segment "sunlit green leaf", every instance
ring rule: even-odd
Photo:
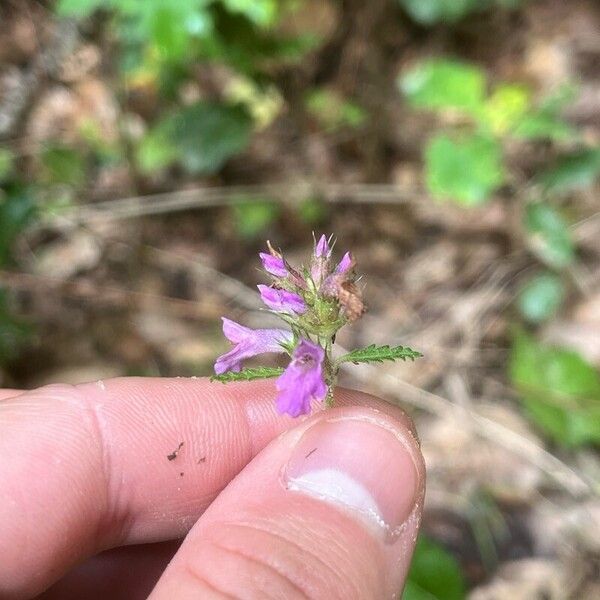
[[[497,87],[491,96],[486,100],[483,115],[493,131],[498,135],[502,135],[512,130],[515,126],[523,117],[529,108],[531,101],[531,95],[528,89],[521,85],[505,84]]]
[[[532,337],[519,331],[515,336],[509,364],[509,373],[512,383],[519,392],[528,415],[541,429],[555,441],[566,446],[576,446],[589,443],[600,444],[600,376],[597,370],[574,351],[562,348],[544,346],[535,341]]]
[[[273,24],[278,13],[278,6],[276,0],[222,0],[223,4],[229,11],[242,14],[255,24],[265,26]]]
[[[485,95],[486,79],[485,73],[480,69],[470,64],[452,60],[438,59],[424,62],[418,65],[400,78],[399,83],[401,90],[413,106],[430,109],[457,109],[476,114],[482,107]]]
[[[466,599],[465,582],[459,564],[450,553],[436,543],[421,535],[418,539],[411,566],[401,600],[462,600]]]
[[[455,140],[444,134],[435,137],[430,141],[425,151],[426,171],[426,179],[429,190],[436,198],[449,199],[468,206],[478,205],[487,201],[494,190],[502,184],[505,176],[502,161],[501,148],[494,138],[476,135]]]
[[[554,274],[548,273],[537,276],[527,283],[520,292],[518,299],[518,304],[520,312],[528,321],[536,323],[544,321],[555,314],[560,306],[565,295],[564,285],[560,277]]]
[[[550,267],[560,269],[569,265],[574,259],[575,251],[568,225],[559,212],[547,203],[537,202],[528,205],[525,212],[525,225],[528,236],[527,241],[530,248],[540,259]]]

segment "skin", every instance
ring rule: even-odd
[[[425,472],[411,422],[401,410],[371,396],[351,390],[336,390],[336,408],[296,420],[276,413],[272,381],[222,385],[203,379],[122,378],[73,386],[53,385],[30,391],[0,390],[0,599],[45,598],[178,599],[197,598],[393,598],[401,589],[409,566],[418,527]],[[418,483],[413,520],[400,541],[390,545],[360,519],[339,507],[283,488],[279,476],[301,431],[333,415],[337,418],[377,419],[409,445],[415,461]],[[168,458],[184,441],[175,458]]]

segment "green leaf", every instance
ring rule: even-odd
[[[518,299],[518,306],[521,313],[528,321],[535,323],[543,322],[555,314],[559,308],[563,300],[565,292],[561,278],[554,274],[546,273],[537,276],[527,283],[520,293]]]
[[[13,168],[14,157],[12,152],[8,149],[0,148],[0,182],[4,181],[11,175]]]
[[[540,183],[545,187],[547,191],[554,193],[562,193],[591,186],[600,174],[600,148],[585,150],[561,157],[555,166],[541,175],[539,179]]]
[[[298,204],[296,208],[299,218],[305,223],[309,225],[320,225],[325,221],[329,213],[326,203],[319,199],[320,198],[310,196],[304,199]]]
[[[576,132],[572,126],[562,118],[561,112],[576,96],[577,89],[572,85],[566,84],[558,87],[556,91],[543,99],[538,107],[527,112],[516,124],[512,132],[516,137],[529,140],[547,139],[558,141],[569,140],[575,136]]]
[[[412,19],[417,22],[424,25],[430,25],[441,21],[448,22],[455,22],[461,19],[478,6],[479,0],[400,0],[400,3]]]
[[[501,148],[494,138],[481,135],[475,135],[455,140],[443,133],[431,139],[425,151],[427,187],[434,197],[442,199],[449,198],[463,205],[472,206],[486,202],[493,191],[503,183],[505,176],[502,163]]]
[[[0,288],[0,365],[4,364],[16,356],[20,345],[25,341],[31,332],[30,326],[19,319],[17,319],[11,310],[8,300],[7,291]]]
[[[575,135],[574,129],[566,122],[557,115],[544,111],[541,110],[528,113],[517,123],[512,133],[516,137],[528,140],[533,140],[548,139],[558,141],[568,140]]]
[[[30,223],[36,212],[35,200],[30,190],[26,188],[18,187],[9,187],[2,196],[0,194],[0,266],[4,266],[8,261],[13,243],[15,239],[25,228]]]
[[[465,582],[459,564],[449,552],[439,545],[420,534],[418,539],[411,566],[403,593],[402,600],[462,600],[466,599]]]
[[[488,123],[492,131],[497,135],[503,135],[512,130],[519,121],[523,118],[530,106],[531,100],[531,93],[527,88],[521,85],[509,84],[505,84],[497,87],[491,96],[486,100],[484,111],[482,116]]]
[[[361,106],[350,100],[346,99],[334,91],[324,88],[316,89],[307,94],[305,101],[308,112],[315,117],[326,131],[333,132],[345,127],[350,128],[357,128],[364,124],[367,118],[367,113]]]
[[[412,105],[416,107],[431,109],[457,109],[476,114],[481,110],[484,101],[486,82],[486,75],[481,69],[469,64],[451,60],[438,59],[424,62],[413,69],[400,78],[399,83],[400,88]]]
[[[274,202],[267,199],[251,199],[253,200],[241,202],[233,207],[234,221],[238,234],[244,238],[249,239],[254,239],[261,235],[274,221],[278,217],[280,210],[278,205]]]
[[[245,16],[252,22],[261,26],[267,26],[274,23],[278,13],[277,0],[221,0],[224,6],[231,12],[241,14]]]
[[[421,353],[410,348],[401,346],[391,347],[389,345],[379,346],[373,344],[367,347],[356,349],[344,355],[338,359],[338,363],[347,362],[351,362],[356,364],[361,363],[378,362],[400,360],[413,360],[423,356]]]
[[[562,269],[572,263],[575,255],[575,251],[568,225],[558,211],[547,203],[537,202],[528,205],[525,212],[525,225],[528,235],[527,241],[530,248],[540,259],[551,268]]]
[[[284,368],[259,367],[255,368],[242,369],[240,372],[232,372],[232,371],[219,375],[214,375],[209,379],[213,381],[225,383],[237,381],[246,381],[271,378],[277,377],[283,373]]]
[[[59,1],[56,7],[56,11],[59,16],[70,16],[82,18],[88,16],[98,9],[107,5],[107,0],[59,0]]]
[[[61,145],[53,145],[46,148],[43,152],[41,158],[43,173],[43,177],[47,183],[68,185],[74,187],[80,187],[85,183],[86,177],[86,161],[81,152],[69,147]]]
[[[528,415],[545,433],[558,443],[572,447],[591,443],[600,445],[600,376],[597,370],[574,351],[558,347],[550,347],[542,345],[523,332],[517,332],[514,340],[509,363],[509,377],[520,395]]]
[[[155,168],[168,166],[176,161],[182,164],[186,170],[193,174],[209,174],[217,172],[229,158],[244,150],[249,141],[252,128],[252,121],[246,110],[241,107],[209,102],[199,102],[167,117],[156,125],[147,135],[138,149],[137,158],[140,169],[144,172],[151,173]]]

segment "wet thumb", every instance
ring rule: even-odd
[[[405,419],[367,407],[344,407],[319,413],[273,441],[223,491],[192,529],[150,596],[153,600],[199,598],[247,598],[373,599],[397,597],[402,589],[409,566],[419,526],[424,488],[424,466],[419,447]]]

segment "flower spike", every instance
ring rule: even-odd
[[[351,252],[346,252],[336,266],[332,261],[331,239],[323,235],[315,242],[309,265],[294,267],[287,262],[283,255],[267,242],[268,251],[259,254],[264,269],[273,279],[272,286],[258,285],[261,298],[267,307],[281,318],[292,329],[251,329],[223,317],[223,333],[233,345],[232,349],[216,359],[214,380],[225,382],[276,377],[276,406],[279,412],[295,417],[309,413],[313,402],[320,402],[326,407],[333,403],[333,390],[341,363],[372,363],[387,360],[413,360],[421,356],[419,352],[403,346],[370,346],[356,349],[336,359],[332,356],[332,346],[339,329],[361,317],[365,308],[355,271],[356,261]],[[243,361],[262,353],[287,353],[291,358],[285,370],[278,367],[243,368]]]

